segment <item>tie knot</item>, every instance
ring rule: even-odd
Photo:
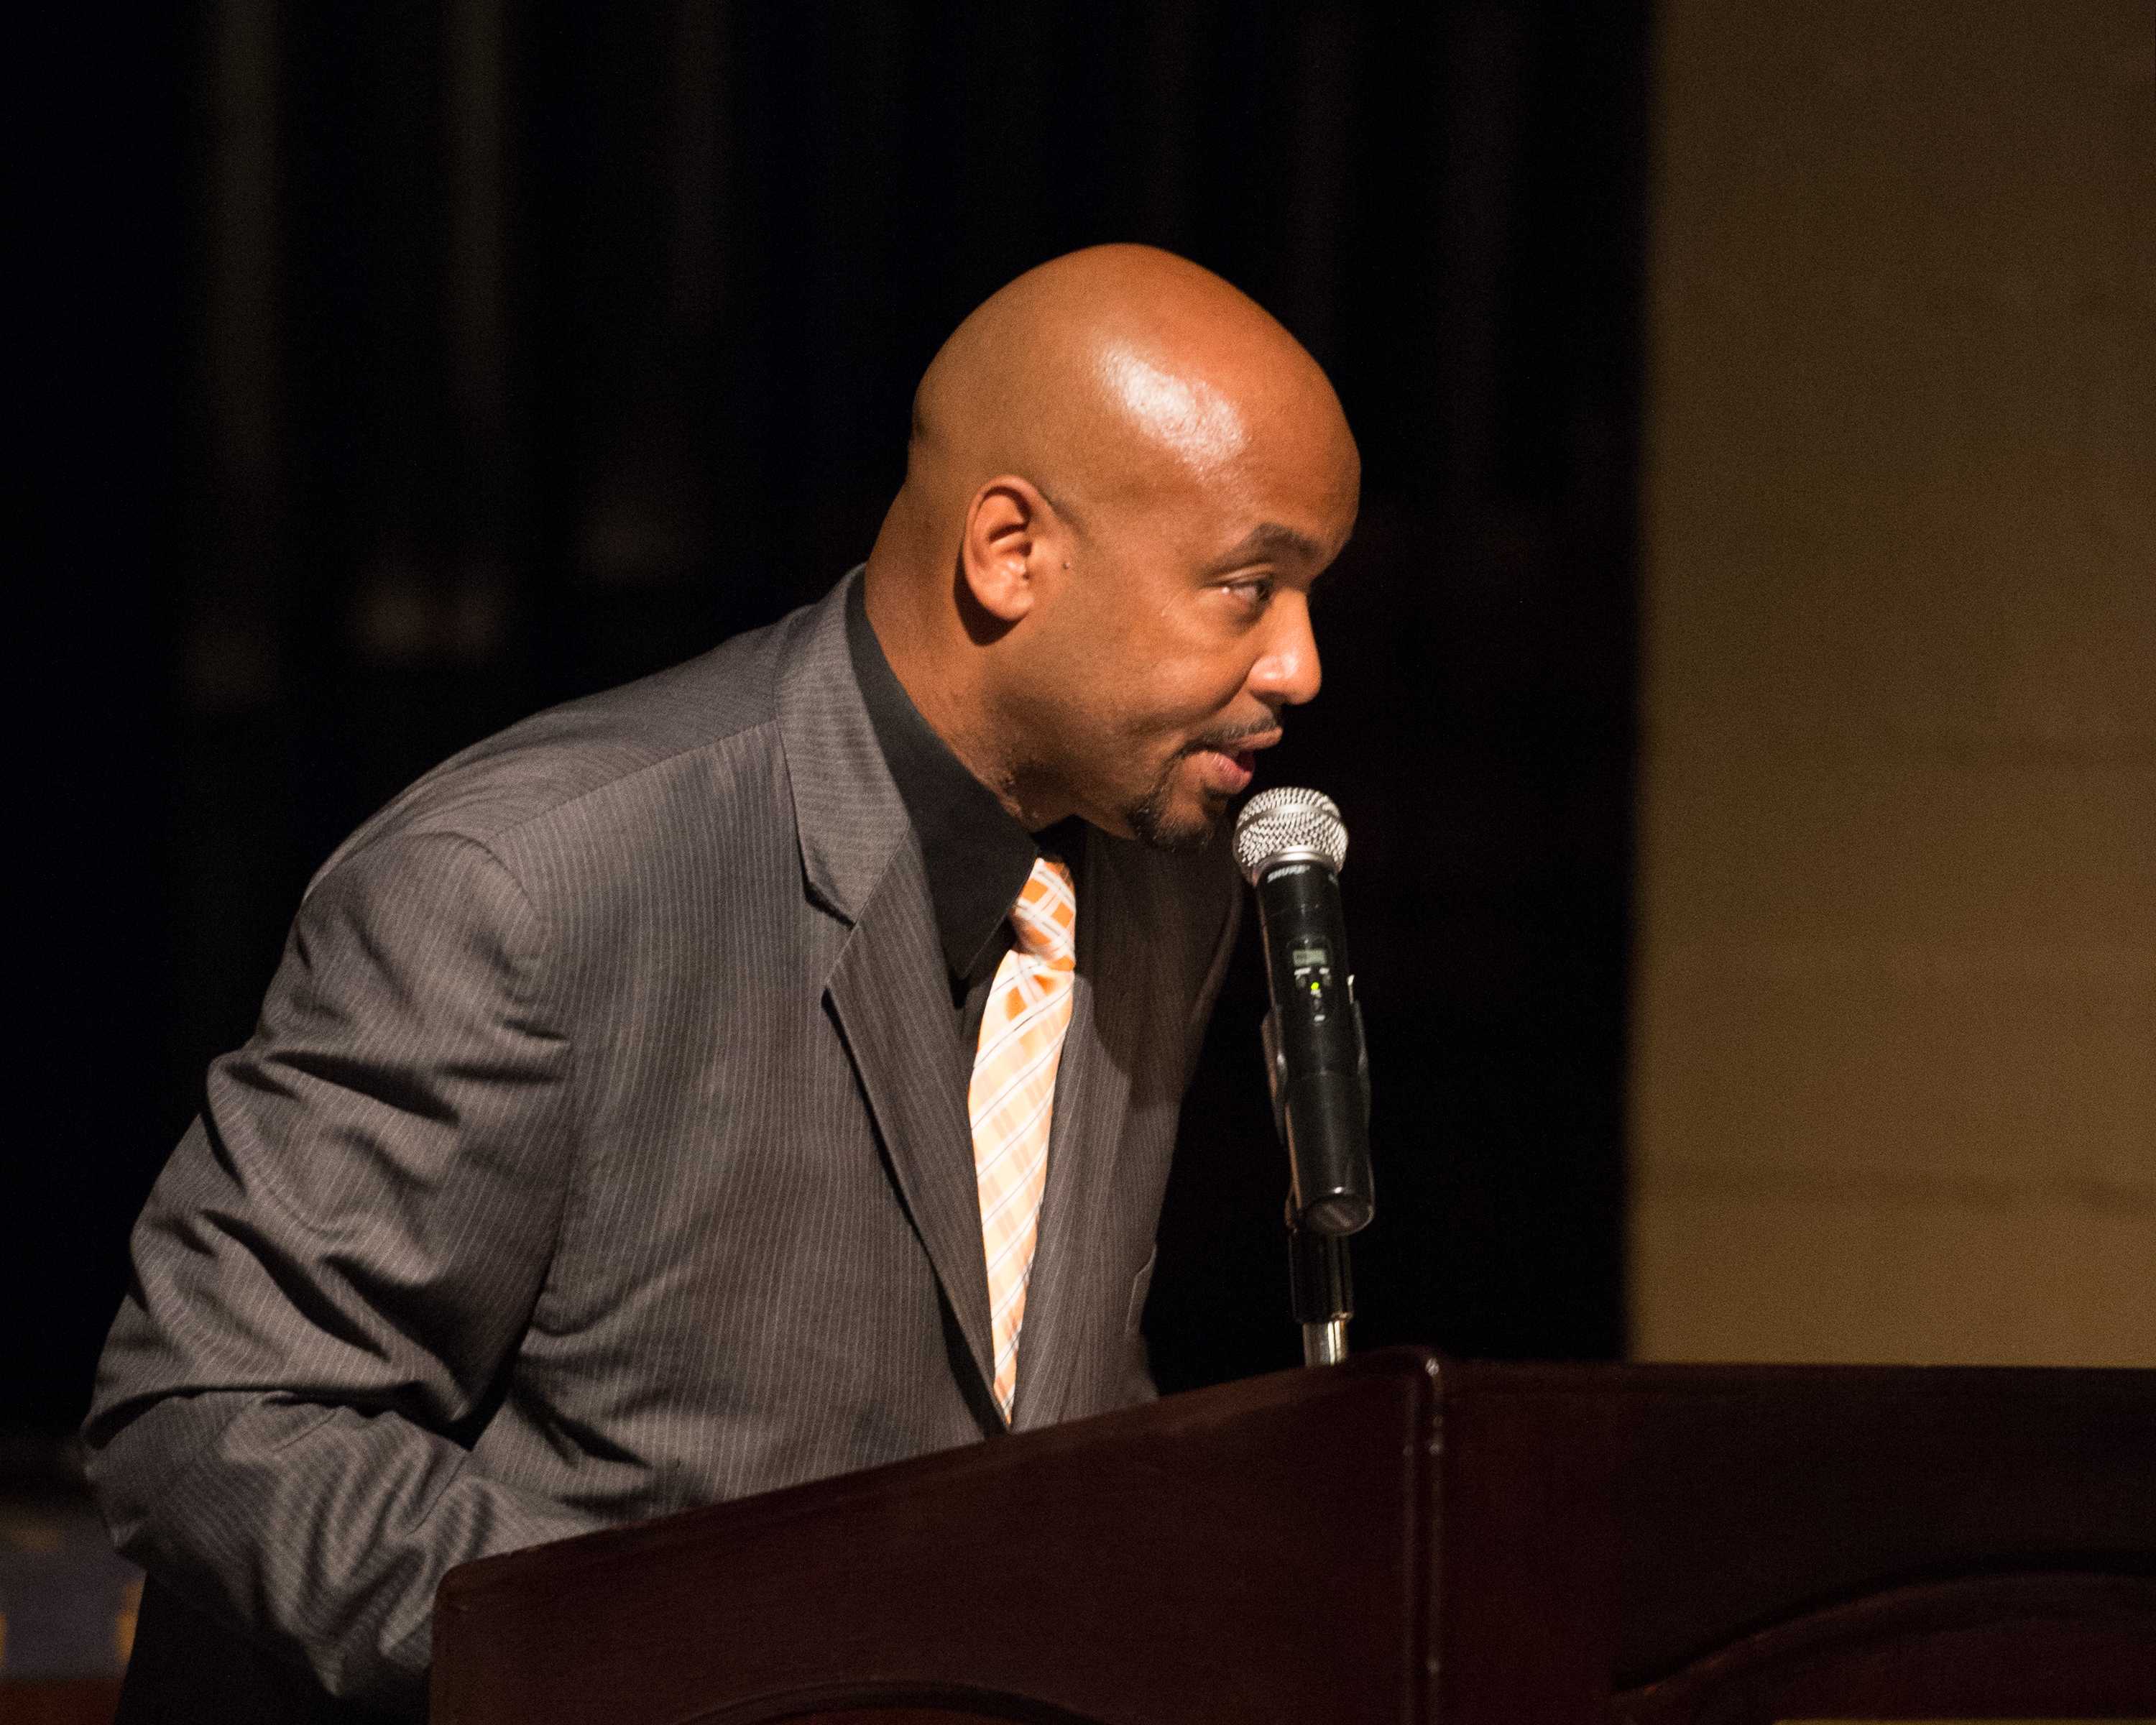
[[[1019,951],[1064,968],[1075,965],[1075,891],[1067,867],[1060,860],[1038,857],[1010,914]]]

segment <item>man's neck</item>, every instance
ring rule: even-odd
[[[1038,832],[1071,813],[1068,809],[1046,807],[1025,797],[1020,765],[1010,758],[993,721],[969,644],[949,640],[920,597],[929,593],[928,583],[909,574],[880,570],[873,557],[863,576],[866,615],[888,664],[913,706],[948,750],[1028,831]]]

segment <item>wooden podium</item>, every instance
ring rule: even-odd
[[[439,1595],[433,1704],[436,1725],[737,1725],[737,1722],[1014,1721],[1177,1725],[1203,1722],[1494,1722],[2156,1717],[2156,1371],[1853,1368],[1522,1367],[1455,1363],[1407,1349],[1166,1399],[1142,1408],[469,1565],[450,1574]]]

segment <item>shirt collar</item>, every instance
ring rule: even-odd
[[[912,824],[923,859],[941,946],[953,976],[968,978],[993,952],[999,957],[1002,928],[1040,852],[1035,839],[952,752],[923,718],[892,670],[866,614],[864,580],[856,577],[846,598],[846,627],[853,669],[882,754]]]

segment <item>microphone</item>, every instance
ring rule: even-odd
[[[1336,1240],[1356,1233],[1371,1220],[1373,1205],[1368,1132],[1369,1096],[1367,1052],[1346,947],[1337,875],[1347,850],[1347,832],[1336,804],[1314,790],[1282,787],[1260,793],[1240,810],[1233,835],[1236,861],[1257,897],[1271,1005],[1264,1025],[1266,1060],[1277,1127],[1287,1147],[1291,1165],[1290,1226]]]

